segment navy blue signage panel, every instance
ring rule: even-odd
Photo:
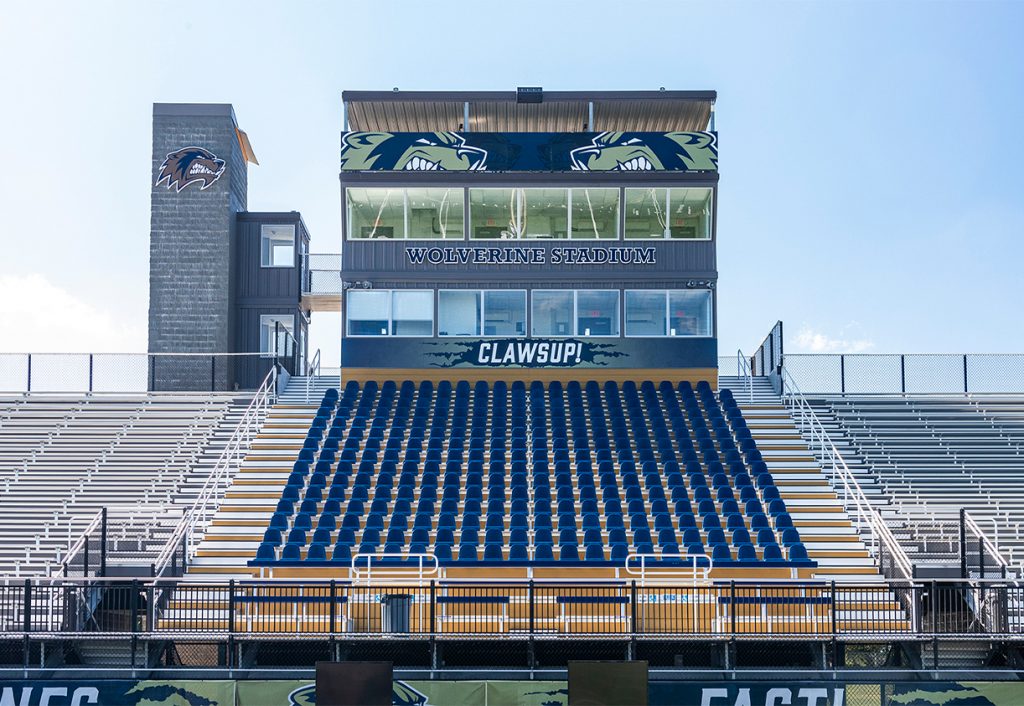
[[[381,337],[346,337],[342,347],[342,366],[357,368],[612,368],[696,368],[717,366],[717,340],[710,338],[506,338],[448,339]]]

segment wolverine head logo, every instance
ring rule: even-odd
[[[168,154],[161,166],[156,185],[166,182],[167,189],[174,188],[179,192],[191,183],[202,182],[201,190],[205,190],[220,178],[225,168],[225,161],[218,158],[208,150],[198,147],[190,146]]]

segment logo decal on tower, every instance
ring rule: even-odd
[[[204,190],[217,181],[225,170],[225,162],[206,149],[194,146],[189,146],[167,154],[163,162],[155,185],[158,186],[165,182],[168,189],[175,188],[178,193],[191,183],[202,182],[200,190]]]

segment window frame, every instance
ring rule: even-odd
[[[715,301],[713,288],[705,288],[641,289],[623,289],[623,298],[622,313],[623,317],[622,334],[623,338],[669,338],[706,339],[715,337]],[[664,295],[665,317],[665,324],[664,333],[660,335],[631,335],[626,332],[626,325],[625,300],[627,292],[638,292],[649,293],[660,292]],[[708,333],[704,335],[678,334],[672,335],[671,330],[671,292],[709,292]]]
[[[576,329],[576,314],[577,310],[576,301],[575,290],[571,289],[546,289],[536,289],[530,290],[529,302],[530,306],[529,316],[530,320],[530,337],[547,338],[572,338]],[[538,292],[543,293],[565,293],[567,292],[571,294],[571,311],[569,324],[570,332],[566,334],[540,334],[534,333],[534,309],[535,297]]]
[[[670,242],[706,243],[715,241],[715,204],[717,196],[715,186],[709,185],[677,185],[673,186],[659,185],[648,186],[632,185],[623,185],[620,198],[621,221],[622,231],[620,240],[634,242],[651,242],[655,241]],[[691,238],[679,238],[667,237],[663,234],[661,238],[643,237],[629,237],[626,225],[629,215],[627,209],[627,196],[629,191],[648,190],[655,190],[662,189],[666,190],[667,201],[666,206],[668,210],[671,206],[671,191],[676,190],[691,189],[689,190],[703,189],[709,192],[709,205],[707,237]]]
[[[289,330],[282,322],[282,326],[298,345],[298,340],[295,335],[295,327],[296,323],[294,314],[259,314],[259,327],[260,337],[259,346],[260,350],[259,354],[261,358],[274,358],[286,354],[286,352],[268,350],[264,350],[263,331],[267,330],[267,337],[266,341],[268,349],[273,336],[273,322],[287,319],[291,319],[291,329]],[[270,326],[267,326],[265,322],[268,319],[272,320]]]
[[[287,269],[296,267],[297,237],[297,230],[294,223],[262,223],[260,226],[260,269]],[[273,243],[276,238],[267,235],[267,230],[273,228],[288,228],[291,232],[291,260],[290,264],[274,264],[274,248]],[[269,255],[270,263],[266,263],[264,259],[265,250],[264,243],[269,240],[270,242],[270,248],[266,251]],[[283,240],[283,238],[277,238],[277,240]]]
[[[513,338],[531,338],[530,332],[532,320],[530,308],[530,297],[529,290],[517,288],[501,289],[478,289],[474,288],[462,289],[444,288],[446,289],[437,289],[436,308],[437,314],[436,319],[440,319],[440,302],[441,292],[475,292],[480,294],[480,310],[478,323],[480,333],[469,335],[440,334],[439,322],[435,329],[439,338],[468,339],[486,338],[490,339]],[[486,334],[487,292],[512,293],[522,293],[524,301],[524,332],[520,334]]]
[[[350,289],[346,292],[345,309],[342,323],[346,338],[386,339],[393,338],[435,338],[437,329],[437,311],[433,294],[435,290],[429,289],[413,289]],[[394,296],[395,292],[406,293],[418,292],[430,294],[432,312],[431,331],[430,335],[394,334]],[[350,295],[364,293],[387,293],[387,299],[386,334],[358,334],[350,333],[349,325],[350,321],[349,314],[350,309],[349,300]]]
[[[455,242],[463,242],[467,239],[466,206],[468,186],[410,185],[397,186],[357,185],[344,186],[343,200],[345,241],[356,242],[393,242],[397,241],[438,242],[450,243]],[[444,238],[439,235],[427,237],[410,236],[410,218],[409,195],[409,189],[444,189],[462,193],[459,206],[462,222],[462,228],[459,237]],[[390,238],[384,238],[374,239],[354,237],[352,225],[352,209],[349,193],[353,189],[360,189],[368,191],[377,190],[401,191],[403,217],[402,222],[402,235]]]

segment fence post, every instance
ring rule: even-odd
[[[906,382],[905,359],[905,355],[901,354],[900,358],[901,366],[901,393],[906,393]]]
[[[94,369],[94,356],[91,352],[89,355],[89,371],[88,392],[92,393],[93,389]]]
[[[101,530],[100,563],[99,576],[104,577],[106,576],[106,564],[107,542],[107,508],[103,507],[101,511]]]
[[[31,628],[31,579],[25,579],[24,590],[23,613],[23,630],[26,634],[30,632]]]
[[[730,581],[730,624],[731,638],[735,640],[737,615],[736,606],[736,584],[734,579]]]
[[[961,508],[959,512],[959,530],[960,552],[960,558],[961,578],[966,579],[968,575],[967,570],[966,528],[966,522],[965,518],[966,512],[965,508]]]
[[[830,587],[831,591],[831,632],[834,637],[837,633],[837,628],[836,611],[837,607],[836,592],[836,581],[833,579]]]
[[[631,582],[631,594],[630,598],[631,608],[631,619],[630,632],[634,634],[637,632],[637,615],[638,611],[637,600],[636,581],[634,578]]]
[[[535,605],[534,582],[532,578],[528,582],[528,602],[529,618],[528,627],[530,635],[532,636],[535,628]]]
[[[430,585],[430,603],[429,608],[430,630],[430,634],[433,635],[436,630],[436,581],[431,578]]]
[[[330,585],[330,605],[329,603],[330,617],[329,631],[332,635],[335,633],[336,617],[336,581],[331,578]]]
[[[841,393],[845,394],[846,390],[845,379],[845,355],[841,354],[840,353],[841,383]]]
[[[234,599],[235,579],[229,579],[229,610],[228,631],[231,636],[235,631],[235,603]]]
[[[132,632],[136,634],[139,630],[138,623],[138,606],[139,584],[138,579],[133,579],[131,586],[131,595],[130,604]]]
[[[965,353],[963,356],[963,376],[964,392],[966,395],[969,391],[968,382],[968,363],[967,356]]]
[[[32,392],[32,355],[30,352],[27,356],[27,387],[26,392]]]
[[[149,391],[156,391],[155,363],[156,359],[155,355],[149,354]]]
[[[210,391],[212,392],[216,390],[216,355],[211,353],[211,378]]]

